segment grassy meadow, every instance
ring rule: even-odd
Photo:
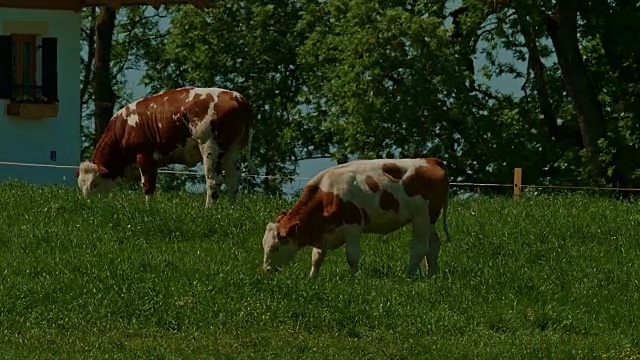
[[[451,202],[448,217],[452,239],[443,238],[439,275],[435,278],[405,279],[410,227],[388,236],[364,236],[360,277],[350,278],[343,249],[330,253],[316,281],[308,281],[310,250],[301,251],[294,265],[273,276],[261,273],[261,241],[265,223],[291,204],[287,200],[244,195],[234,210],[223,200],[205,212],[203,195],[159,193],[148,207],[140,192],[123,191],[89,201],[78,198],[75,189],[10,183],[0,185],[0,350],[0,358],[23,359],[179,359],[202,358],[310,359],[541,358],[604,358],[627,359],[640,357],[640,204],[574,194],[526,197],[516,202],[509,198],[477,198]]]

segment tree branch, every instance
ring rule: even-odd
[[[308,156],[300,158],[297,157],[295,158],[296,162],[304,161],[305,160],[324,159],[329,159],[333,158],[329,155],[315,155],[311,156]]]

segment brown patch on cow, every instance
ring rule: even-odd
[[[247,145],[249,129],[253,125],[254,117],[252,108],[248,101],[242,96],[236,97],[232,91],[222,91],[217,94],[217,99],[214,105],[214,115],[211,121],[215,136],[215,140],[220,148],[224,150],[234,147],[243,147]],[[209,95],[196,101],[208,105],[214,98]],[[200,119],[204,118],[207,114],[201,114]],[[238,118],[246,119],[246,121],[237,121]],[[222,134],[225,136],[218,136]]]
[[[362,224],[362,215],[359,207],[350,201],[343,201],[338,195],[331,193],[325,193],[325,197],[330,198],[334,208],[332,208],[325,206],[325,213],[329,217],[334,217],[335,226],[339,226],[343,224],[349,225]]]
[[[440,159],[436,158],[424,158],[425,161],[430,165],[434,165],[441,168],[446,171],[448,170],[446,165],[445,162]]]
[[[330,192],[325,192],[316,185],[307,185],[304,189],[301,197],[285,215],[279,218],[277,225],[278,236],[283,239],[287,239],[301,247],[308,245],[321,247],[323,234],[345,224],[350,225],[370,223],[371,219],[365,211],[350,201],[345,201],[337,194]]]
[[[409,197],[420,196],[424,199],[429,201],[429,214],[431,223],[435,224],[443,206],[446,203],[448,196],[449,183],[444,162],[435,158],[425,158],[426,165],[416,168],[413,174],[404,179],[402,184],[406,193]]]
[[[387,162],[389,163],[384,163],[382,166],[382,170],[385,175],[393,181],[397,182],[400,181],[406,172],[406,170],[401,168],[398,164],[391,162]]]
[[[399,202],[392,193],[386,190],[382,190],[379,201],[380,208],[385,211],[392,211],[397,213],[399,212],[400,204]]]
[[[370,191],[374,193],[378,191],[379,191],[381,186],[379,182],[372,176],[371,175],[367,175],[365,179],[365,182]]]

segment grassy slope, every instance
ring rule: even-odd
[[[449,222],[453,238],[443,243],[440,275],[437,279],[410,281],[404,278],[410,228],[386,237],[368,236],[363,239],[362,277],[350,280],[342,249],[329,255],[318,281],[308,282],[309,249],[300,254],[296,265],[273,277],[259,273],[262,258],[261,241],[265,223],[286,206],[286,201],[266,198],[244,198],[235,212],[221,202],[213,211],[204,211],[204,196],[163,194],[147,209],[140,193],[119,193],[92,203],[78,199],[74,190],[9,184],[0,185],[2,215],[0,230],[0,358],[272,358],[394,358],[457,357],[494,358],[498,356],[547,358],[607,356],[624,359],[639,354],[640,320],[640,243],[640,206],[576,195],[528,198],[516,203],[509,199],[477,199],[451,204]]]

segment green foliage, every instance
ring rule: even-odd
[[[509,182],[513,167],[524,167],[526,183],[581,185],[611,183],[631,186],[640,181],[640,158],[635,156],[640,146],[640,102],[637,97],[640,87],[640,51],[636,40],[640,34],[639,10],[633,2],[560,2],[527,0],[516,2],[465,0],[447,10],[444,2],[417,0],[370,1],[268,0],[253,1],[225,0],[204,11],[188,6],[169,6],[157,13],[146,7],[120,9],[113,55],[114,81],[121,101],[128,100],[122,69],[145,69],[143,81],[153,92],[186,85],[227,87],[244,93],[254,105],[258,120],[252,152],[259,170],[265,175],[294,176],[299,159],[329,157],[333,159],[437,155],[445,160],[455,181]],[[574,72],[558,66],[558,50],[566,50],[578,45],[581,51],[574,64],[585,63],[587,82],[577,82]],[[572,13],[579,18],[573,38],[569,30],[562,42],[553,43],[549,38],[559,11],[563,11],[569,26]],[[278,194],[286,180],[245,180],[243,188]],[[506,77],[522,81],[522,88],[505,94],[487,85],[487,81]],[[592,88],[585,98],[573,95],[577,83]],[[595,137],[595,156],[586,151],[584,138]],[[93,15],[88,10],[82,14],[85,31],[91,27]],[[165,29],[158,27],[160,19],[170,19],[172,25]],[[596,104],[589,111],[579,104]]]
[[[478,49],[488,61],[487,78],[504,75],[527,79],[523,88],[525,96],[514,101],[515,108],[523,110],[519,116],[523,123],[538,133],[530,135],[520,134],[523,142],[545,150],[526,154],[534,157],[526,169],[547,169],[539,174],[531,174],[533,181],[544,180],[546,174],[552,176],[548,181],[558,183],[564,182],[602,184],[612,173],[612,169],[616,168],[627,177],[626,186],[638,183],[638,169],[640,165],[637,157],[639,128],[637,127],[640,111],[635,90],[640,82],[637,69],[640,52],[635,41],[640,33],[640,24],[638,20],[638,9],[629,2],[584,2],[572,10],[580,16],[576,44],[580,46],[588,77],[596,97],[588,101],[601,103],[606,131],[599,136],[598,149],[598,159],[609,172],[604,174],[591,171],[580,136],[586,130],[578,128],[578,120],[586,115],[577,110],[576,105],[568,95],[566,76],[557,65],[555,46],[551,44],[547,24],[555,15],[559,5],[565,6],[571,2],[522,1],[503,7],[503,3],[494,3],[492,9],[484,0],[467,0],[462,3],[469,9],[462,21],[462,27],[475,36],[475,29],[482,28],[482,38],[488,45]],[[528,62],[528,74],[523,74],[509,63],[499,61],[495,56],[498,49],[511,53],[516,60],[529,62],[532,56],[539,56],[546,65],[542,78],[548,87],[548,94],[540,94],[536,81],[537,76]],[[549,101],[563,136],[552,138],[550,126],[539,117],[541,95]],[[529,34],[534,38],[540,54],[532,54],[524,38]]]
[[[524,197],[517,202],[510,199],[478,197],[463,201],[452,201],[448,220],[453,239],[442,242],[441,273],[435,278],[410,281],[404,277],[410,228],[385,236],[364,236],[360,277],[351,280],[342,248],[329,254],[317,281],[308,281],[310,250],[304,249],[293,266],[271,277],[261,273],[262,250],[260,243],[266,222],[292,203],[275,197],[243,196],[234,210],[223,199],[212,209],[204,211],[204,199],[198,195],[160,193],[148,207],[138,192],[119,192],[89,201],[79,198],[73,189],[8,183],[0,185],[0,206],[9,210],[0,220],[0,262],[0,345],[4,356],[12,358],[227,358],[348,358],[499,357],[503,356],[556,358],[599,357],[628,358],[640,352],[637,336],[640,322],[638,283],[640,276],[640,250],[635,229],[640,226],[639,205],[580,195]]]
[[[442,138],[442,128],[450,119],[449,103],[467,95],[458,93],[464,88],[466,77],[453,51],[450,39],[440,19],[429,16],[428,9],[422,7],[407,11],[391,1],[332,1],[308,5],[300,27],[311,34],[299,52],[302,64],[308,69],[305,78],[312,111],[325,115],[312,117],[329,134],[337,151],[337,157],[347,154],[365,158],[383,157],[396,151],[406,154],[426,153]],[[432,150],[433,155],[443,156],[443,149]],[[327,18],[331,21],[320,21]]]

